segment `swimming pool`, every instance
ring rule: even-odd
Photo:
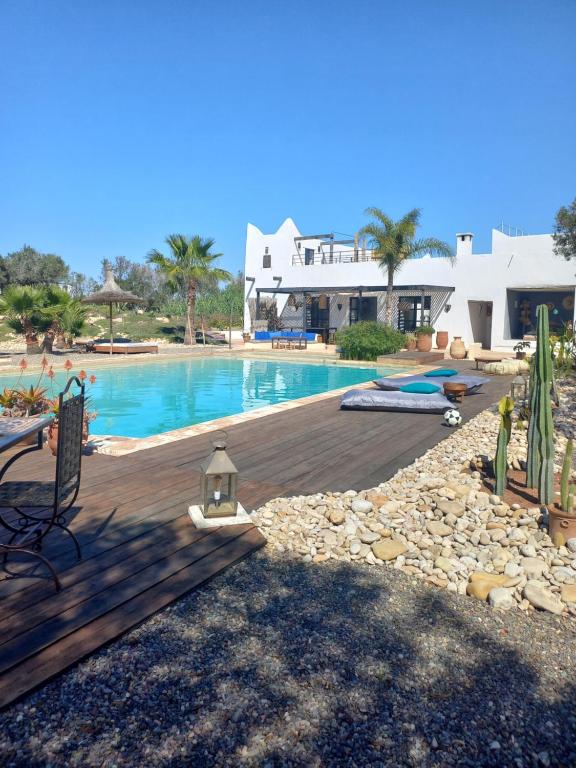
[[[354,367],[329,364],[305,364],[282,361],[211,357],[117,366],[92,370],[87,367],[87,372],[96,374],[96,383],[86,385],[91,408],[99,414],[90,427],[91,433],[141,438],[227,416],[238,414],[258,408],[365,382],[389,373],[399,373],[405,369],[394,367]],[[63,371],[58,371],[54,380],[54,395],[61,389],[67,378]],[[14,384],[17,376],[0,376],[0,389]],[[35,383],[39,375],[27,374],[21,380],[28,384]]]

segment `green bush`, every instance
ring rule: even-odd
[[[340,347],[342,359],[364,360],[375,361],[379,355],[396,353],[405,346],[405,339],[404,334],[382,323],[363,321],[359,322],[337,332],[336,337],[336,343]]]
[[[435,329],[432,326],[428,325],[422,325],[424,326],[417,327],[414,332],[417,336],[422,335],[432,335],[435,333]]]

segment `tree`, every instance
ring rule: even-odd
[[[380,266],[387,274],[387,286],[385,316],[385,320],[388,325],[392,325],[393,315],[392,295],[395,275],[407,259],[419,257],[428,253],[453,260],[454,256],[452,250],[448,244],[435,238],[416,239],[416,232],[420,224],[421,209],[412,209],[400,219],[395,221],[378,208],[372,207],[366,209],[365,213],[376,219],[362,228],[361,233],[368,236],[369,244],[378,260]]]
[[[4,258],[4,265],[7,271],[9,284],[26,285],[47,285],[68,282],[69,268],[60,256],[53,254],[44,254],[37,251],[29,245],[25,245],[18,251],[10,253]]]
[[[43,311],[46,304],[45,290],[38,287],[13,285],[7,288],[0,299],[0,312],[7,315],[7,323],[9,327],[25,336],[28,353],[39,353],[38,334],[47,331],[52,321]]]
[[[196,297],[199,285],[216,281],[222,281],[229,282],[232,278],[231,274],[225,270],[214,266],[215,261],[223,255],[210,253],[215,241],[210,238],[203,238],[198,235],[187,237],[180,234],[174,234],[166,237],[166,244],[170,247],[171,256],[166,256],[156,249],[151,250],[148,255],[148,261],[156,266],[172,287],[177,288],[181,286],[186,289],[187,319],[184,344],[192,344],[196,343],[195,330],[195,311]]]
[[[562,206],[558,211],[555,220],[555,227],[553,235],[554,245],[554,251],[556,255],[563,256],[567,261],[576,257],[576,197],[569,207]]]
[[[50,322],[49,326],[45,331],[44,339],[42,345],[42,350],[51,354],[54,340],[58,339],[60,343],[70,345],[75,337],[81,334],[87,314],[88,308],[62,288],[58,286],[49,286],[43,290],[43,306],[41,310],[42,315]]]

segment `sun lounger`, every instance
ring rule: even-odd
[[[430,394],[410,393],[393,390],[367,389],[360,390],[350,390],[341,397],[341,409],[412,412],[419,413],[442,413],[455,405],[440,392]]]
[[[442,389],[445,382],[461,383],[466,384],[466,395],[472,394],[478,391],[483,384],[489,381],[489,377],[469,374],[458,374],[453,376],[443,376],[427,377],[423,375],[416,375],[401,377],[385,377],[375,380],[374,383],[382,390],[398,390],[405,385],[415,383],[425,383],[434,384],[438,386]]]

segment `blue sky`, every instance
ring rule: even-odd
[[[40,250],[58,253],[76,269],[96,276],[101,258],[122,255],[139,262],[171,232],[213,236],[229,270],[242,268],[247,221],[272,232],[290,215],[303,232],[353,232],[366,221],[362,210],[374,204],[396,218],[414,206],[423,208],[423,233],[453,242],[455,231],[474,230],[476,251],[490,248],[490,229],[503,220],[533,233],[550,232],[556,209],[576,197],[576,45],[576,1],[465,1],[331,0],[243,0],[2,0],[0,31],[0,254],[29,243]]]

